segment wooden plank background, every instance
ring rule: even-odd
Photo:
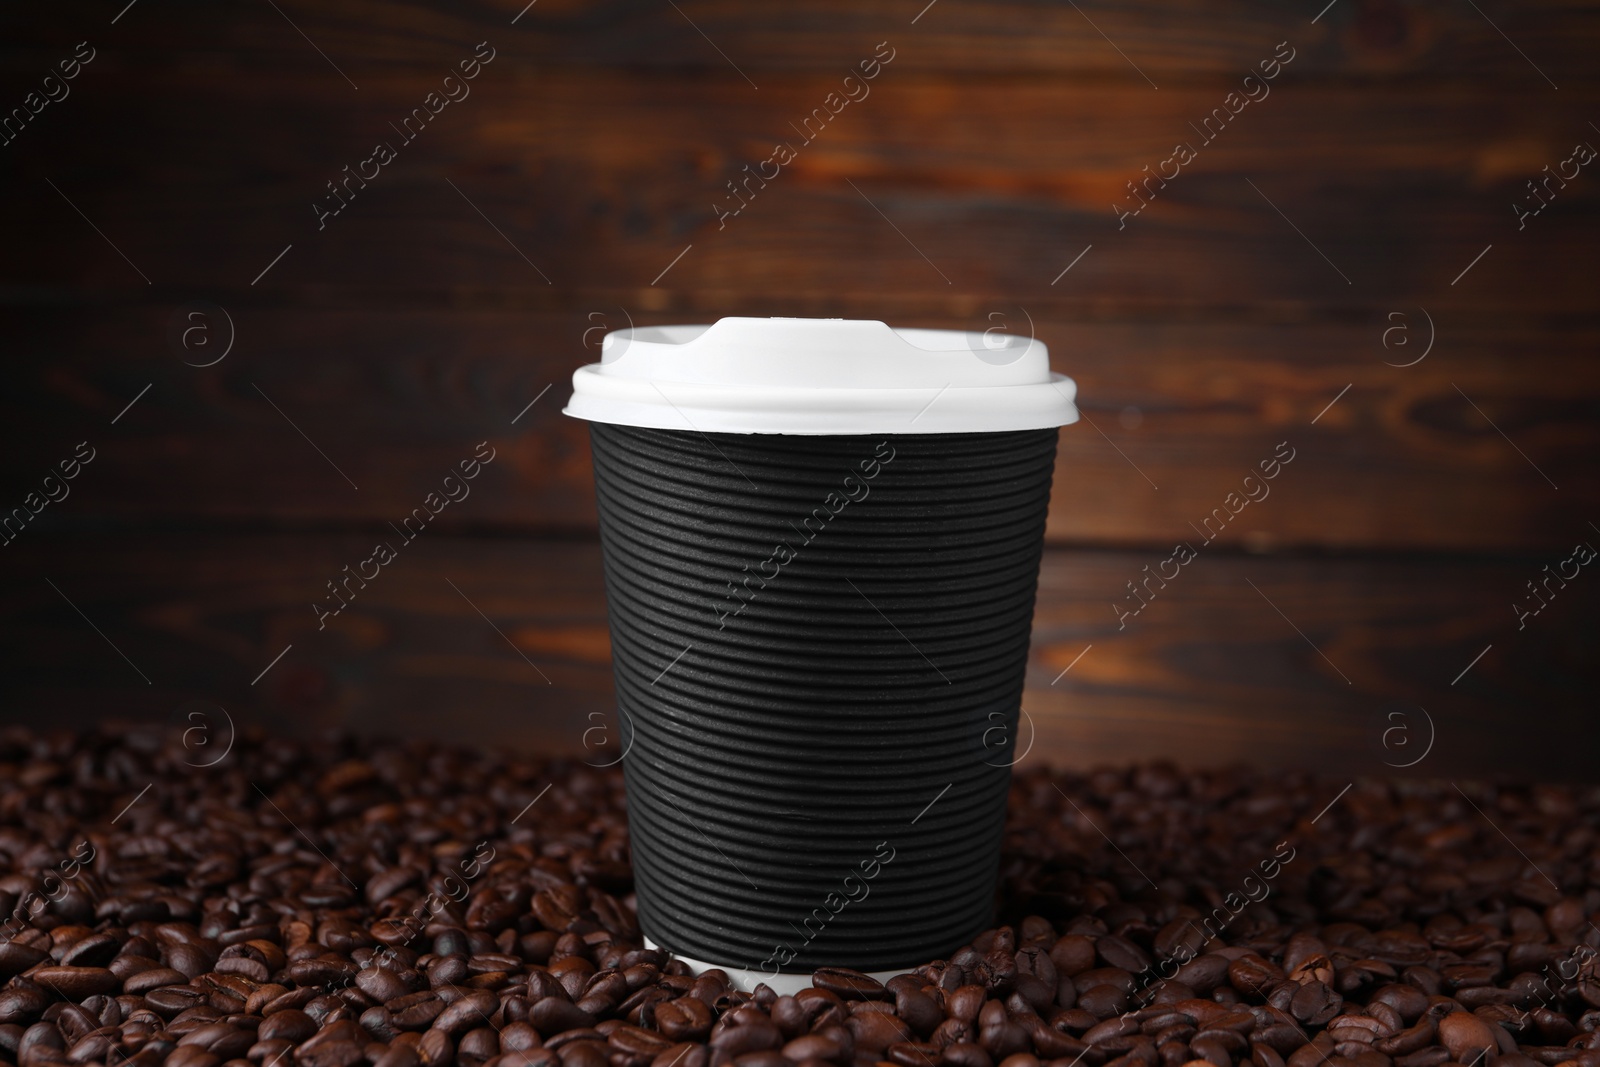
[[[1086,421],[1062,433],[1027,698],[1034,758],[1073,765],[1156,756],[1384,772],[1438,730],[1419,772],[1591,778],[1598,594],[1584,573],[1521,631],[1511,606],[1580,540],[1600,538],[1600,374],[1595,289],[1600,183],[1592,165],[1540,189],[1550,204],[1520,226],[1514,207],[1581,142],[1600,144],[1600,3],[1337,0],[1332,4],[821,2],[772,7],[684,0],[219,5],[114,1],[0,13],[0,108],[18,107],[83,40],[96,50],[69,88],[0,145],[0,305],[8,358],[0,390],[0,508],[14,507],[85,439],[97,458],[0,556],[7,720],[44,724],[165,715],[188,700],[213,700],[243,723],[394,731],[576,751],[612,707],[586,428],[560,415],[572,369],[593,359],[601,328],[767,314],[872,317],[904,325],[1033,332],[1079,385]],[[408,510],[481,440],[498,458],[367,604],[318,633],[308,602],[353,551]],[[1119,630],[1113,603],[1284,440],[1297,459],[1139,619]],[[1283,41],[1295,58],[1142,212],[1118,225],[1129,182],[1155,167]],[[482,41],[495,58],[411,143],[392,129]],[[808,144],[794,129],[860,61],[893,49],[893,60]],[[381,140],[398,145],[395,159],[320,228],[312,206]],[[787,141],[796,160],[721,225],[730,183]]]

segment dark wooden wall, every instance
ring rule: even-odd
[[[238,722],[309,731],[325,726],[601,752],[612,699],[585,427],[560,415],[572,369],[595,358],[599,327],[709,320],[725,314],[870,316],[901,325],[1033,331],[1079,384],[1086,420],[1063,432],[1027,695],[1035,758],[1073,764],[1156,756],[1381,772],[1433,748],[1414,773],[1592,777],[1600,577],[1582,567],[1521,630],[1512,605],[1582,540],[1600,546],[1600,363],[1596,363],[1600,165],[1568,162],[1537,216],[1527,185],[1600,140],[1600,4],[1566,0],[1061,3],[954,0],[759,5],[703,0],[436,2],[96,0],[0,14],[0,108],[20,107],[86,41],[94,57],[0,148],[5,364],[0,377],[0,508],[17,507],[84,440],[96,457],[0,554],[6,719],[44,725],[169,715],[192,699],[212,701]],[[483,476],[323,631],[310,603],[483,440],[497,450]],[[1296,458],[1142,613],[1120,628],[1114,606],[1282,443]],[[482,43],[494,59],[409,143],[394,128]],[[1209,144],[1192,129],[1263,61],[1294,58]],[[860,62],[894,56],[809,144],[794,130]],[[1114,206],[1182,140],[1200,150],[1142,211],[1120,226]],[[723,225],[712,206],[780,141],[798,156]],[[328,186],[383,140],[397,153],[333,218]]]

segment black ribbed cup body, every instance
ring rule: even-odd
[[[690,959],[773,974],[833,965],[873,971],[915,965],[958,948],[992,922],[999,855],[1058,431],[840,436],[707,434],[590,423],[618,701],[623,726],[628,809],[641,928],[657,945]]]

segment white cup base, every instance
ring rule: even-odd
[[[735,989],[745,992],[753,992],[758,984],[765,984],[780,995],[793,995],[801,990],[812,986],[812,975],[808,973],[781,973],[774,975],[761,971],[695,960],[684,956],[673,954],[673,958],[681,960],[696,976],[712,969],[720,969],[728,975]],[[883,983],[894,977],[912,972],[908,969],[867,972],[869,976]],[[661,947],[645,936],[644,944],[647,949],[657,949]]]

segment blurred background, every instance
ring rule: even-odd
[[[1589,545],[1600,546],[1600,362],[1596,362],[1600,5],[1579,0],[1396,0],[738,3],[715,0],[464,2],[89,0],[0,12],[0,215],[5,371],[0,377],[0,624],[5,658],[0,720],[44,728],[179,716],[197,700],[245,724],[309,734],[328,728],[574,752],[616,739],[587,429],[559,412],[606,329],[742,315],[838,316],[1038,336],[1079,385],[1084,421],[1062,432],[1019,747],[1063,767],[1151,758],[1379,773],[1593,779],[1600,584]],[[412,542],[393,529],[475,453],[494,457]],[[331,589],[386,540],[404,547],[334,615]],[[1247,499],[1245,478],[1275,460],[1277,476]],[[1171,578],[1180,541],[1196,554]]]

